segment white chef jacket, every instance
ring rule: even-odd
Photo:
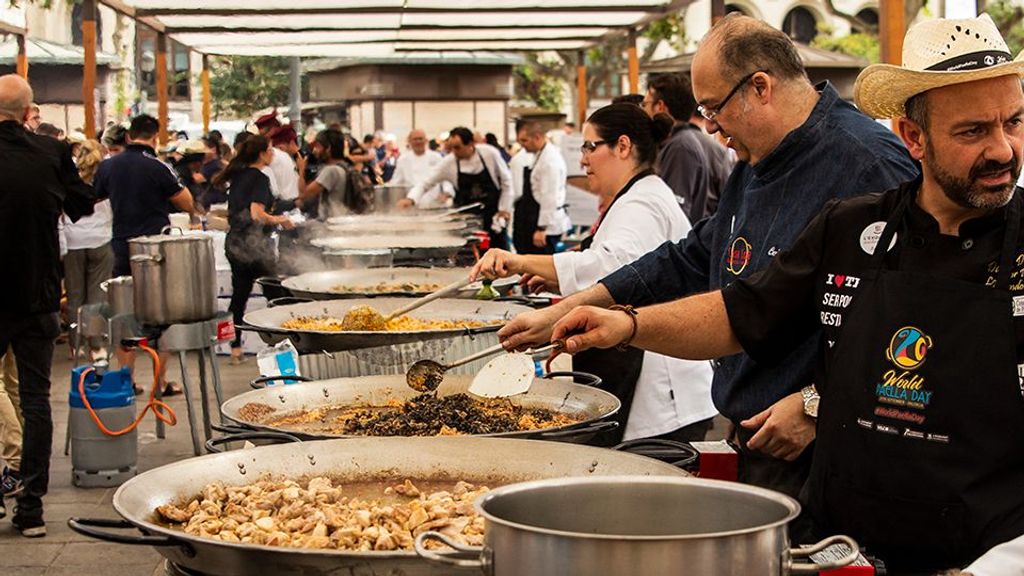
[[[976,576],[1024,576],[1024,534],[1013,540],[1001,544],[993,548],[976,560],[963,571]]]
[[[566,296],[592,286],[608,274],[632,262],[667,241],[675,242],[686,236],[692,227],[676,201],[673,192],[658,176],[652,175],[641,179],[609,209],[597,231],[590,249],[584,251],[558,253],[553,256],[561,294]],[[712,368],[709,362],[683,360],[645,351],[641,372],[638,380],[624,434],[624,440],[656,436],[711,417],[717,413],[711,399]]]
[[[292,200],[298,197],[298,189],[299,179],[295,162],[288,153],[274,147],[272,162],[262,170],[271,179],[271,189],[272,195],[283,200]]]
[[[533,154],[529,152],[523,147],[509,160],[509,168],[513,184],[513,202],[517,201],[523,194],[524,176],[524,169],[533,165],[535,159]]]
[[[560,235],[571,229],[571,223],[565,209],[567,172],[566,164],[559,150],[553,144],[547,143],[545,147],[536,154],[531,173],[531,188],[534,199],[539,205],[539,210],[537,228],[544,228],[547,235]]]
[[[424,182],[438,164],[443,160],[443,156],[438,152],[428,149],[423,154],[418,155],[409,148],[399,156],[392,177],[387,183],[391,185],[413,187]],[[447,199],[442,199],[441,194],[454,195],[454,186],[446,181],[425,191],[417,205],[422,208],[431,208],[446,207],[449,203]]]
[[[468,160],[459,160],[453,153],[445,156],[424,181],[416,185],[408,192],[407,197],[411,199],[418,204],[424,195],[424,191],[445,181],[457,187],[459,171],[469,174],[479,174],[486,167],[495,185],[501,192],[498,208],[499,211],[512,211],[513,197],[511,174],[499,151],[490,145],[482,144],[475,144],[476,151]]]
[[[108,198],[95,204],[93,214],[81,218],[75,223],[63,215],[61,219],[67,250],[96,249],[110,242],[112,238],[112,224],[113,218],[112,209]]]

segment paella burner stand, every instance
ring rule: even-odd
[[[160,336],[158,343],[160,352],[177,353],[179,362],[194,454],[198,456],[203,454],[203,443],[212,438],[211,419],[209,405],[209,391],[207,383],[207,360],[209,362],[214,394],[218,408],[223,402],[221,380],[215,347],[218,342],[218,319],[187,324],[175,324],[166,328]],[[188,352],[195,352],[197,356],[197,368],[202,422],[204,438],[200,440],[193,403],[194,390],[189,381]],[[164,423],[157,421],[157,438],[164,438]],[[222,424],[224,416],[218,416]]]

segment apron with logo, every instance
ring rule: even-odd
[[[870,261],[862,293],[857,295],[828,367],[820,405],[816,446],[809,484],[810,508],[821,531],[846,533],[898,570],[929,571],[963,565],[994,545],[1024,533],[1024,403],[1018,372],[1012,300],[1008,289],[1020,225],[1020,197],[1015,195],[1009,207],[995,288],[922,272],[909,272],[886,268],[886,251],[915,193],[908,192],[886,224]]]
[[[573,355],[573,366],[574,370],[595,374],[602,379],[601,388],[615,395],[623,405],[613,419],[619,423],[619,428],[609,433],[597,437],[592,443],[602,445],[613,445],[620,442],[625,428],[625,424],[629,414],[635,389],[643,364],[644,350],[629,346],[624,352],[616,349],[590,349]],[[635,175],[615,197],[604,212],[589,236],[580,243],[580,250],[587,250],[591,248],[595,234],[604,218],[618,200],[628,192],[636,182],[654,173],[648,170]]]
[[[479,174],[470,174],[462,172],[458,158],[456,162],[458,174],[456,191],[454,201],[456,207],[463,206],[476,202],[483,202],[483,208],[475,213],[481,214],[483,228],[490,236],[490,248],[508,249],[508,238],[504,230],[496,232],[491,228],[495,215],[498,210],[501,192],[495,184],[481,155],[477,152],[483,168]]]

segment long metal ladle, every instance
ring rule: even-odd
[[[409,387],[420,392],[430,392],[436,390],[443,380],[445,372],[451,369],[504,351],[501,343],[446,365],[428,359],[418,360],[406,371],[406,382]],[[554,350],[564,346],[563,341],[557,341],[540,348],[526,351],[528,355],[538,354]]]

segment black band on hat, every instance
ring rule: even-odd
[[[962,71],[978,70],[987,68],[1012,61],[1012,56],[1010,53],[1001,51],[980,51],[954,57],[926,68],[927,71],[955,72]]]

